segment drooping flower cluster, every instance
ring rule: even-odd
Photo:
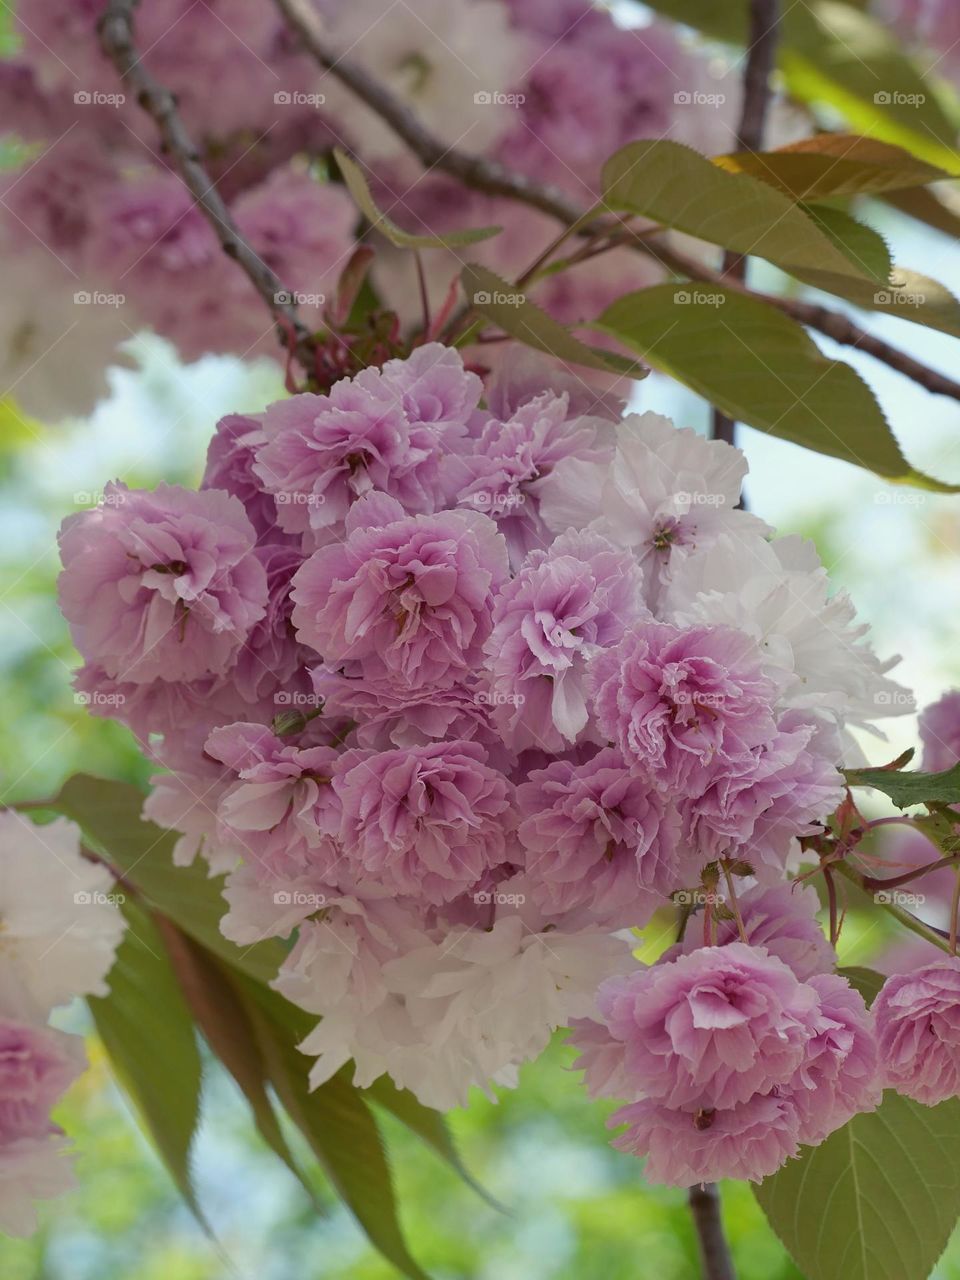
[[[151,495],[111,486],[103,507],[68,519],[62,532],[62,602],[85,665],[77,678],[94,712],[125,720],[161,767],[146,812],[181,833],[175,857],[227,872],[225,934],[240,943],[296,934],[275,986],[321,1020],[303,1046],[319,1084],[352,1059],[360,1085],[384,1073],[434,1107],[463,1104],[472,1085],[509,1084],[558,1027],[579,1019],[592,1082],[645,1109],[631,1114],[630,1149],[654,1152],[653,1175],[664,1179],[764,1172],[873,1101],[873,1042],[864,1008],[839,977],[807,892],[787,883],[804,837],[819,831],[844,794],[838,766],[852,759],[844,730],[902,704],[842,597],[832,596],[812,549],[794,539],[770,540],[766,525],[736,507],[745,466],[739,452],[649,414],[625,417],[543,366],[506,367],[486,389],[449,348],[433,344],[335,385],[330,395],[295,395],[255,417],[220,423],[199,494],[163,486]],[[739,881],[745,944],[720,910],[708,948],[685,942],[654,971],[636,968],[625,929],[644,925],[676,895],[693,904],[722,870]],[[647,1030],[681,1018],[690,1029],[659,1032],[655,1050]],[[694,1122],[700,1112],[716,1114],[712,1130]]]
[[[0,956],[0,1231],[12,1235],[27,1235],[36,1228],[34,1201],[61,1194],[73,1185],[63,1132],[51,1119],[50,1110],[85,1067],[82,1041],[47,1025],[49,1011],[79,995],[106,995],[106,979],[124,928],[108,870],[81,856],[78,829],[63,818],[40,828],[13,811],[0,812],[0,929],[4,938]]]
[[[106,0],[53,1],[36,14],[19,9],[13,20],[21,48],[0,64],[0,132],[24,147],[24,161],[0,180],[0,244],[11,264],[0,305],[0,397],[11,394],[30,412],[49,419],[89,411],[107,388],[106,367],[128,361],[122,345],[145,327],[171,340],[187,361],[209,352],[281,357],[276,334],[250,283],[229,258],[161,149],[156,127],[100,48],[98,25]],[[420,231],[506,223],[510,230],[478,248],[479,259],[508,276],[524,267],[552,232],[546,215],[470,194],[443,176],[425,176],[384,122],[302,51],[274,5],[257,0],[158,0],[135,10],[137,44],[146,70],[174,95],[186,129],[244,238],[278,277],[308,325],[315,328],[353,251],[360,219],[343,186],[325,175],[334,144],[350,148],[377,169],[377,196],[394,217]],[[707,107],[693,107],[710,65],[686,52],[666,23],[626,32],[587,0],[550,8],[520,0],[414,0],[396,7],[315,0],[325,39],[404,102],[443,140],[564,189],[587,205],[598,194],[599,160],[636,136],[673,136],[710,150],[729,150],[734,106],[731,89]],[[641,258],[624,250],[541,285],[536,296],[563,320],[593,316],[632,280],[638,288],[653,277]],[[384,302],[410,321],[422,319],[409,259],[385,253],[375,275]],[[428,281],[442,299],[462,264],[446,252],[427,254]]]

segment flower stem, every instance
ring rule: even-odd
[[[720,1195],[716,1183],[706,1183],[690,1187],[688,1194],[689,1204],[697,1234],[703,1280],[736,1280],[732,1257],[724,1232],[720,1208]]]

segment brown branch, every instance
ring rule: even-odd
[[[820,305],[754,290],[738,280],[725,277],[706,266],[659,244],[653,245],[645,241],[636,241],[634,247],[644,253],[675,274],[694,280],[734,290],[742,295],[774,307],[798,322],[823,334],[839,344],[856,348],[884,363],[933,393],[960,400],[960,383],[932,369],[864,330],[843,314]]]
[[[773,71],[777,40],[777,26],[779,18],[779,0],[750,0],[749,31],[743,85],[743,99],[737,137],[737,150],[743,152],[761,151],[770,100],[770,79]],[[747,257],[729,250],[724,256],[722,274],[724,278],[747,282]],[[735,443],[736,429],[735,422],[717,408],[712,413],[712,437],[731,444]]]
[[[98,23],[101,46],[123,80],[135,90],[138,103],[154,119],[165,151],[201,211],[215,232],[224,252],[239,264],[274,317],[281,343],[288,351],[292,349],[309,372],[314,368],[315,343],[290,300],[291,294],[272,270],[244,239],[203,164],[200,153],[183,124],[173,94],[157,81],[141,62],[135,39],[134,16],[139,0],[109,0]]]
[[[298,36],[309,55],[377,113],[408,146],[424,166],[457,178],[472,190],[505,197],[547,213],[566,225],[577,224],[578,235],[595,236],[605,225],[598,219],[589,219],[586,212],[560,192],[512,172],[496,162],[469,155],[436,140],[411,111],[360,68],[339,57],[327,45],[313,15],[301,0],[274,0],[278,8]],[[742,289],[749,296],[776,306],[787,315],[845,345],[856,347],[909,378],[933,393],[960,399],[960,385],[856,326],[843,315],[823,307]],[[670,256],[678,264],[681,258],[650,246],[639,235],[630,241],[634,250],[647,253],[669,267]],[[691,262],[680,274],[719,283],[719,276]]]
[[[736,1280],[731,1254],[724,1234],[720,1210],[720,1200],[718,1188],[713,1182],[690,1187],[688,1194],[688,1200],[697,1233],[703,1280]]]

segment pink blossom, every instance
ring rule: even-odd
[[[379,753],[358,751],[345,754],[334,787],[343,807],[342,841],[348,866],[358,880],[367,877],[402,894],[420,897],[437,904],[450,900],[480,880],[484,872],[506,860],[511,822],[510,788],[505,778],[487,765],[484,751],[476,742],[457,741]]]
[[[581,766],[562,759],[529,774],[529,780],[518,787],[519,839],[526,853],[524,868],[539,904],[552,915],[583,906],[597,922],[612,927],[641,926],[681,881],[678,854],[679,819],[675,811],[643,780],[631,773],[616,750],[606,747]]]
[[[795,711],[782,718],[779,730],[769,742],[723,760],[710,773],[710,781],[703,793],[682,802],[685,842],[700,853],[703,863],[725,857],[743,858],[755,867],[781,872],[799,836],[815,834],[844,797],[844,781],[835,764],[818,753],[814,740],[824,732],[823,726]],[[839,760],[839,742],[833,760]]]
[[[808,981],[820,998],[820,1011],[804,1063],[795,1079],[792,1097],[800,1120],[799,1140],[805,1145],[816,1145],[857,1114],[874,1109],[881,1100],[882,1084],[878,1071],[878,1052],[872,1016],[868,1013],[861,995],[841,976],[834,974],[815,974]]]
[[[527,552],[547,546],[554,538],[539,515],[539,491],[556,463],[571,456],[587,462],[607,462],[613,455],[612,437],[606,440],[610,425],[603,419],[571,414],[568,396],[545,392],[519,406],[505,422],[493,418],[486,424],[469,453],[454,459],[449,471],[450,483],[460,505],[471,505],[494,519],[505,536],[514,566],[521,565]]]
[[[618,745],[625,757],[663,788],[700,796],[725,765],[773,739],[777,729],[771,712],[778,688],[764,672],[762,655],[753,639],[732,628],[703,626],[684,629],[656,622],[642,622],[632,627],[617,646],[600,650],[589,665],[588,688],[593,695],[601,733]]]
[[[273,544],[299,541],[284,532],[279,525],[275,498],[265,487],[252,468],[259,448],[267,442],[260,417],[230,414],[218,421],[207,451],[206,465],[200,489],[222,489],[240,499],[260,541]]]
[[[457,351],[431,344],[418,348],[408,360],[391,360],[381,369],[370,368],[336,383],[328,396],[302,394],[269,406],[262,421],[267,442],[258,449],[254,469],[268,491],[277,497],[280,525],[289,532],[315,535],[323,542],[331,530],[340,530],[352,503],[374,489],[396,498],[406,513],[430,513],[444,504],[440,460],[444,453],[457,448],[481,394],[480,379],[464,370]]]
[[[613,1140],[613,1146],[635,1155],[647,1157],[644,1171],[647,1181],[661,1185],[687,1187],[724,1178],[761,1181],[798,1153],[799,1131],[797,1114],[790,1097],[759,1094],[727,1108],[674,1108],[652,1100],[642,1100],[617,1110],[609,1119],[610,1128],[627,1123],[627,1129]]]
[[[572,532],[557,539],[547,551],[530,552],[518,574],[503,587],[494,604],[493,629],[486,646],[494,719],[503,733],[519,749],[536,747],[555,752],[582,738],[590,723],[588,662],[603,649],[617,644],[628,625],[648,615],[642,599],[642,574],[629,554],[620,551],[598,534]]]
[[[327,879],[334,877],[341,856],[337,838],[341,816],[340,805],[332,783],[341,758],[338,752],[326,746],[300,747],[286,742],[261,725],[238,723],[215,730],[206,742],[206,753],[232,769],[238,780],[220,795],[217,806],[218,827],[222,843],[234,841],[237,849],[263,878],[295,875],[308,869]]]
[[[873,1004],[880,1057],[887,1085],[930,1107],[960,1093],[960,958],[942,955],[938,960],[912,972],[888,978]]]
[[[292,580],[305,559],[297,549],[283,545],[262,545],[253,552],[265,571],[267,584],[267,601],[264,616],[255,624],[239,652],[230,678],[242,697],[253,706],[272,698],[278,712],[302,698],[304,706],[311,705],[309,680],[306,667],[316,656],[296,640],[292,623],[293,602],[291,594]]]
[[[789,966],[800,980],[809,980],[813,975],[831,972],[836,964],[836,955],[816,917],[821,905],[814,886],[792,882],[753,887],[738,894],[738,906],[747,941],[751,946],[764,948]],[[668,963],[681,954],[687,954],[699,949],[702,944],[694,928],[687,928],[683,941],[666,950],[658,963]],[[720,946],[740,940],[738,921],[734,918],[715,921],[715,945]]]
[[[103,506],[66,518],[59,536],[63,569],[59,581],[60,603],[79,651],[88,662],[100,664],[110,678],[140,683],[152,680],[185,681],[226,671],[266,606],[266,574],[253,553],[255,533],[238,500],[220,491],[195,492],[164,484],[154,492],[136,491],[114,483],[106,485]]]
[[[625,1071],[636,1097],[646,1096],[673,1108],[708,1106],[725,1109],[790,1080],[802,1063],[818,1011],[817,992],[797,979],[787,965],[763,950],[732,942],[724,947],[705,947],[664,964],[640,970],[602,983],[597,1002],[612,1037],[624,1044]]]
[[[492,598],[507,576],[506,547],[493,522],[478,513],[454,512],[404,517],[398,503],[388,504],[388,523],[365,524],[365,516],[384,506],[368,498],[354,506],[345,542],[321,548],[309,558],[294,578],[294,623],[302,641],[310,645],[330,663],[351,663],[365,677],[406,689],[451,685],[477,668],[491,625]]]
[[[54,1131],[49,1116],[50,1109],[68,1087],[81,1073],[85,1064],[82,1043],[77,1038],[49,1028],[0,1017],[0,1146],[22,1139],[43,1137]]]
[[[960,690],[950,690],[937,701],[925,708],[920,715],[919,732],[923,746],[922,769],[927,772],[939,772],[950,768],[960,760]]]

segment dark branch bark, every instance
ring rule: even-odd
[[[689,1204],[697,1232],[703,1280],[737,1280],[732,1259],[723,1229],[721,1217],[719,1190],[714,1182],[690,1187],[688,1194]]]
[[[770,80],[774,65],[780,4],[778,0],[751,0],[748,43],[743,81],[743,99],[737,137],[737,151],[756,152],[762,149],[770,98]],[[716,408],[712,415],[712,437],[734,444],[736,435],[735,422]],[[723,275],[725,279],[736,279],[745,282],[747,277],[747,258],[739,254],[728,252],[724,257]]]
[[[139,0],[109,0],[99,23],[101,46],[123,80],[134,89],[138,102],[155,122],[166,154],[218,237],[223,251],[237,262],[247,276],[275,319],[281,344],[289,351],[291,347],[306,369],[313,369],[314,344],[308,329],[299,318],[296,308],[288,299],[292,296],[277,276],[244,239],[204,166],[199,152],[182,122],[174,96],[142,65],[135,41],[134,16]]]
[[[309,10],[300,0],[274,0],[278,8],[315,61],[344,84],[384,120],[428,169],[434,169],[456,178],[469,188],[491,195],[499,195],[541,210],[567,225],[580,224],[580,235],[596,236],[601,220],[585,221],[585,212],[560,191],[539,185],[497,163],[461,152],[436,140],[414,114],[360,68],[340,58],[328,47]],[[749,295],[772,304],[795,319],[845,345],[855,346],[934,393],[960,399],[960,386],[851,323],[844,315],[819,306],[745,290]],[[639,237],[632,241],[633,249],[657,257],[666,266],[669,254],[652,247]],[[717,281],[720,277],[691,262],[685,272],[689,278]]]

